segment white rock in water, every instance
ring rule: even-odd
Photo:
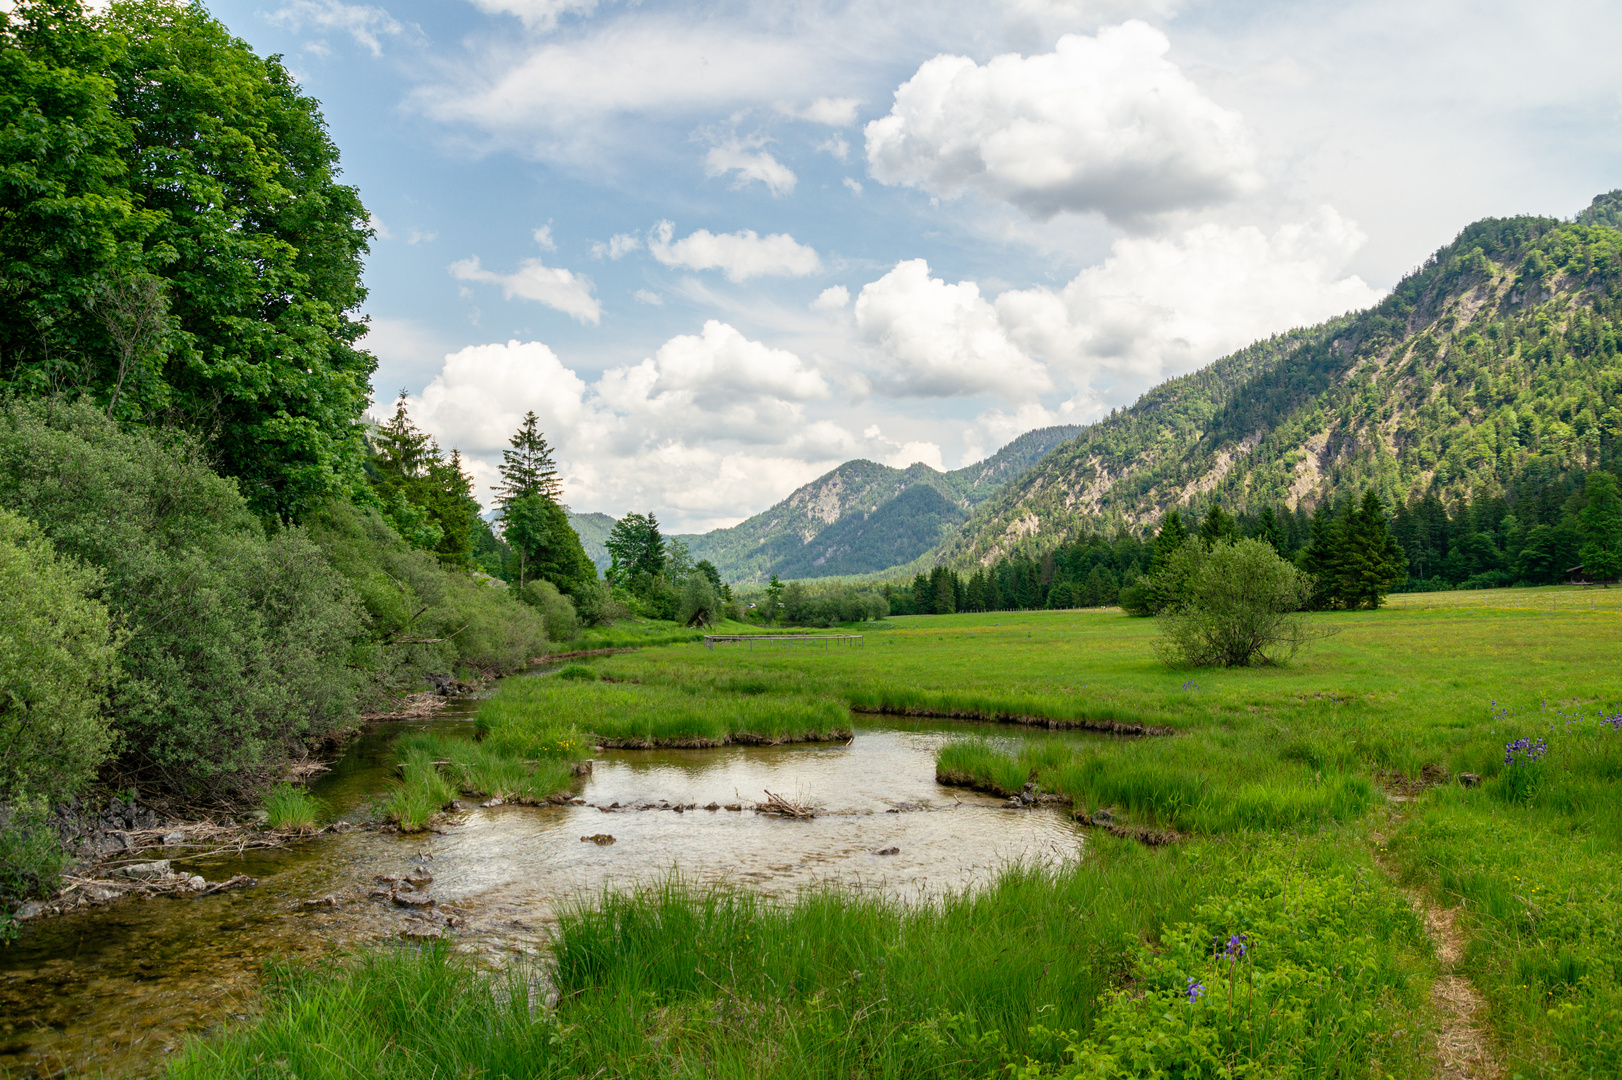
[[[119,876],[135,879],[149,879],[167,877],[171,875],[172,871],[170,860],[159,860],[127,866],[113,872]]]

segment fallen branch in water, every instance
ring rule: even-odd
[[[755,804],[756,813],[801,819],[807,819],[815,816],[813,809],[808,805],[794,803],[766,789],[767,802]]]

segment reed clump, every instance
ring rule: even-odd
[[[263,802],[268,827],[275,830],[289,830],[301,832],[311,832],[318,828],[320,819],[325,813],[325,806],[303,786],[284,782],[274,786],[265,794]]]

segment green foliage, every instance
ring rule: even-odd
[[[707,628],[721,618],[721,602],[718,589],[708,576],[696,569],[682,584],[676,621],[685,626]]]
[[[521,594],[523,601],[541,613],[544,619],[547,637],[552,642],[571,641],[579,635],[580,623],[573,602],[548,581],[541,579],[528,582],[523,588]]]
[[[116,629],[106,607],[94,597],[101,583],[99,575],[57,555],[37,527],[11,511],[0,510],[0,655],[0,803],[35,796],[54,802],[80,791],[112,752],[113,736],[105,710],[107,690],[118,673],[117,649],[126,636]]]
[[[501,482],[497,490],[499,503],[505,510],[516,500],[534,497],[553,503],[561,502],[562,492],[551,449],[538,426],[538,417],[531,409],[525,415],[518,430],[510,439],[510,449],[503,450],[503,461],[500,467]]]
[[[304,786],[284,782],[271,787],[264,796],[263,805],[267,815],[267,824],[270,828],[306,832],[315,830],[325,810],[324,806]]]
[[[1291,658],[1310,635],[1303,621],[1297,614],[1312,595],[1311,580],[1263,541],[1247,539],[1234,542],[1218,542],[1208,550],[1201,541],[1187,543],[1155,576],[1181,579],[1179,592],[1160,614],[1162,635],[1156,650],[1171,665],[1241,667],[1256,663],[1274,664]]]
[[[1194,907],[1191,920],[1164,929],[1155,948],[1133,943],[1129,988],[1108,992],[1104,1012],[1090,1035],[1064,1033],[1066,1064],[1032,1062],[1012,1074],[1024,1080],[1050,1076],[1070,1080],[1132,1076],[1362,1076],[1405,1067],[1392,1057],[1423,1045],[1415,1035],[1392,1041],[1395,1016],[1415,1017],[1423,998],[1424,968],[1418,958],[1429,946],[1419,917],[1395,888],[1372,880],[1363,868],[1263,866],[1236,877],[1229,890]]]
[[[1581,514],[1583,545],[1580,552],[1584,573],[1590,580],[1607,581],[1622,577],[1622,497],[1616,477],[1606,473],[1594,473],[1589,476],[1585,487],[1586,505]]]
[[[365,297],[359,275],[371,228],[355,191],[336,182],[337,156],[314,100],[302,95],[280,61],[261,59],[197,5],[131,0],[89,19],[74,6],[35,0],[0,18],[0,99],[6,138],[0,148],[0,292],[0,350],[7,358],[4,383],[22,394],[81,396],[124,418],[178,423],[207,436],[210,455],[240,486],[256,513],[295,517],[330,495],[354,488],[362,466],[360,421],[375,360],[354,346],[365,327],[352,315]]]
[[[402,754],[400,763],[401,779],[391,786],[381,808],[382,815],[405,832],[420,832],[438,814],[447,808],[456,797],[456,789],[436,764],[435,747],[419,742],[401,747]]]
[[[607,575],[610,581],[616,584],[631,584],[638,580],[662,577],[665,571],[666,549],[655,517],[651,512],[646,515],[632,513],[616,522],[605,544],[612,560],[611,568]]]
[[[397,532],[413,546],[435,551],[446,565],[465,569],[472,562],[474,523],[481,509],[472,495],[472,480],[463,469],[459,452],[454,448],[447,459],[433,439],[415,427],[408,415],[405,392],[401,391],[393,417],[378,426],[370,441],[373,454],[369,463],[369,475],[384,515]]]
[[[368,617],[352,653],[353,662],[366,674],[375,693],[393,693],[419,682],[425,673],[450,671],[460,664],[497,674],[515,670],[546,649],[544,615],[513,597],[503,583],[446,569],[433,554],[406,545],[376,511],[334,501],[309,516],[308,530],[330,564],[348,581]]]
[[[277,769],[298,740],[323,737],[353,722],[356,677],[347,660],[363,625],[353,595],[307,535],[295,527],[267,533],[232,484],[203,465],[196,445],[181,438],[166,446],[143,432],[126,433],[89,405],[13,403],[0,410],[0,502],[35,521],[60,554],[100,572],[99,597],[131,634],[120,652],[124,676],[112,689],[109,708],[121,744],[120,768],[131,778],[162,783],[175,790],[234,791]]]
[[[573,663],[565,666],[557,672],[556,677],[562,679],[573,681],[597,681],[600,677],[596,669],[586,664]]]
[[[15,906],[28,899],[49,897],[59,888],[61,874],[71,860],[62,846],[43,799],[19,798],[6,805],[0,805],[0,943],[17,936],[17,926],[11,916]]]

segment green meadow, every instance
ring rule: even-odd
[[[1115,830],[1093,829],[1081,863],[1053,874],[1012,867],[990,888],[918,904],[823,890],[773,904],[741,890],[683,884],[601,895],[563,915],[546,966],[491,978],[446,951],[394,951],[277,975],[263,1020],[187,1050],[174,1075],[438,1076],[1422,1077],[1440,1075],[1462,1028],[1477,1028],[1505,1077],[1619,1076],[1622,1017],[1622,670],[1622,592],[1547,589],[1403,596],[1385,610],[1311,616],[1329,634],[1285,668],[1171,671],[1153,656],[1154,624],[1112,610],[894,618],[857,648],[751,650],[680,643],[594,661],[599,677],[511,679],[480,713],[481,746],[510,760],[570,759],[569,738],[724,740],[729,732],[788,733],[830,729],[847,709],[1007,720],[1013,740],[958,739],[939,751],[940,778],[1007,795],[1032,782],[1084,819],[1107,810]],[[1450,914],[1465,943],[1459,959],[1438,956],[1425,914]],[[1017,739],[1022,723],[1161,733]],[[1463,977],[1481,998],[1473,1016],[1449,1007],[1435,989],[1443,977]],[[1506,761],[1506,743],[1540,747]],[[550,989],[557,1007],[530,1006]]]

